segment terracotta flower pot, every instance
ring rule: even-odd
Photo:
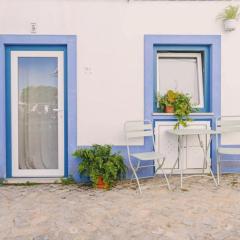
[[[165,106],[165,113],[173,113],[174,111],[174,107],[172,106]]]
[[[103,177],[101,176],[99,176],[98,179],[97,188],[100,189],[107,189],[108,187],[108,185],[103,181]]]

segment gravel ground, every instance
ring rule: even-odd
[[[222,185],[216,188],[211,179],[195,177],[185,180],[184,185],[185,189],[179,189],[179,177],[173,177],[170,181],[173,187],[173,191],[168,191],[166,187],[159,187],[162,181],[159,177],[143,181],[143,193],[140,197],[137,191],[135,183],[123,182],[111,191],[94,190],[87,187],[76,185],[62,185],[58,184],[26,186],[0,186],[0,240],[7,240],[122,240],[134,239],[143,240],[196,240],[200,239],[233,240],[240,240],[240,176],[234,175],[225,175],[222,180]]]

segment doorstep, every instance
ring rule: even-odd
[[[4,183],[7,184],[20,184],[33,183],[44,184],[61,183],[61,178],[6,178],[8,179],[4,179]]]

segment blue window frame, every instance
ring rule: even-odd
[[[153,47],[154,52],[153,57],[153,69],[154,73],[153,74],[154,78],[153,91],[153,95],[154,97],[153,102],[154,112],[158,111],[156,99],[158,89],[157,88],[157,84],[158,78],[157,69],[157,59],[158,59],[157,55],[160,53],[170,52],[179,53],[201,53],[202,57],[203,81],[203,91],[204,107],[199,109],[199,112],[211,112],[211,104],[210,91],[211,93],[210,86],[210,55],[210,51],[209,46],[193,45],[160,45],[158,44]]]
[[[153,119],[153,121],[175,120],[174,116],[170,116],[165,114],[153,114],[156,110],[155,100],[156,82],[156,54],[157,48],[165,48],[165,51],[177,50],[176,47],[181,51],[192,50],[195,48],[207,49],[205,51],[206,56],[204,72],[207,77],[207,81],[209,81],[208,88],[209,93],[207,97],[208,108],[211,113],[210,114],[206,113],[196,114],[192,116],[192,120],[213,119],[221,115],[221,44],[221,35],[145,35],[144,38],[144,119]],[[215,173],[216,167],[216,153],[215,149],[216,143],[214,138],[212,144],[212,168]],[[215,125],[213,120],[212,126],[214,129]]]

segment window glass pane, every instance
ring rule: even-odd
[[[57,112],[53,110],[58,107],[58,60],[54,57],[19,57],[18,62],[18,87],[19,93],[18,114],[19,166],[20,169],[58,169],[58,119]]]
[[[170,57],[167,57],[167,54],[163,54],[162,57],[160,53],[158,56],[158,90],[162,96],[164,94],[170,89],[171,89],[185,93],[191,94],[193,104],[199,107],[203,107],[203,94],[202,87],[203,89],[202,68],[202,62],[200,57],[191,56],[184,57],[185,53],[176,53],[175,58],[172,53]],[[201,54],[198,55],[201,56]]]

